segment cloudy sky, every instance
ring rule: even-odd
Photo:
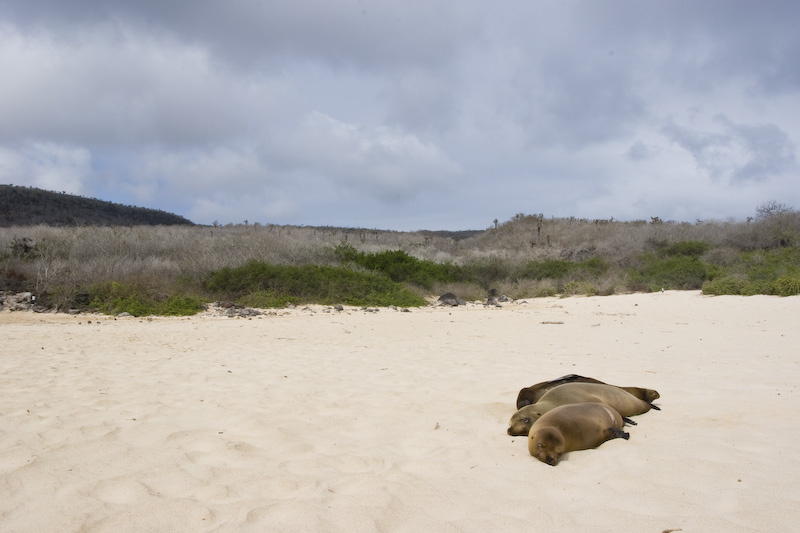
[[[800,1],[721,0],[511,0],[492,2],[473,0],[173,0],[0,0],[0,183],[32,186],[171,211],[199,223],[261,223],[348,226],[388,229],[484,229],[517,213],[596,218],[677,220],[742,219],[771,198],[800,209],[798,146],[800,135]]]

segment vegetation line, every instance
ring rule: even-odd
[[[375,306],[424,306],[426,297],[452,291],[464,300],[485,299],[490,289],[515,299],[559,295],[601,295],[667,289],[702,289],[705,294],[769,294],[786,296],[800,293],[800,213],[782,204],[767,201],[748,221],[697,221],[693,224],[662,221],[655,216],[649,221],[592,220],[521,215],[470,235],[429,232],[396,232],[348,228],[247,225],[216,227],[184,225],[140,226],[88,226],[56,227],[43,225],[0,227],[0,291],[32,291],[41,305],[58,309],[95,309],[108,313],[130,312],[135,315],[196,313],[206,302],[226,300],[254,307],[281,307],[287,304],[318,303]]]

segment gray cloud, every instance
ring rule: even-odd
[[[217,55],[223,63],[249,68],[266,66],[277,57],[302,57],[331,64],[352,65],[368,68],[383,68],[406,64],[440,65],[457,53],[464,42],[475,38],[481,29],[477,2],[452,0],[434,3],[418,0],[397,3],[366,0],[308,0],[296,2],[253,2],[246,0],[230,0],[223,3],[212,0],[194,0],[173,2],[110,0],[84,0],[67,4],[54,0],[33,3],[11,2],[6,6],[5,15],[25,26],[47,28],[67,40],[73,40],[75,27],[84,32],[99,26],[111,26],[121,31],[152,34],[162,39],[171,38],[202,47]]]
[[[367,128],[341,121],[322,113],[314,112],[305,118],[300,127],[293,135],[274,145],[279,151],[273,157],[291,170],[301,170],[323,176],[340,186],[381,200],[402,203],[436,189],[448,178],[458,173],[459,169],[440,148],[430,143],[425,143],[415,136],[385,127]]]
[[[751,125],[734,123],[724,115],[718,115],[713,119],[717,128],[713,131],[701,131],[683,127],[673,123],[664,127],[663,131],[666,136],[690,153],[700,168],[708,172],[711,177],[730,179],[734,181],[763,181],[770,177],[783,174],[795,168],[795,148],[788,135],[774,124],[765,124]]]
[[[179,212],[199,222],[257,221],[277,223],[359,225],[397,229],[484,227],[521,211],[584,217],[691,219],[751,215],[762,194],[800,207],[795,147],[800,136],[800,37],[794,27],[800,4],[786,0],[765,6],[743,0],[636,2],[630,0],[484,3],[464,1],[386,3],[369,0],[283,2],[177,2],[82,0],[75,2],[0,0],[0,181],[39,186]]]

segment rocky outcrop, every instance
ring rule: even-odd
[[[35,298],[31,292],[14,293],[10,292],[2,292],[0,295],[0,310],[19,311],[28,311],[35,308]]]

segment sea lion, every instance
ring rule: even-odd
[[[629,439],[629,433],[623,431],[623,417],[614,409],[607,405],[593,402],[558,406],[546,413],[533,424],[528,435],[528,447],[531,455],[541,461],[553,466],[557,464],[563,454],[567,452],[594,448],[609,440],[616,438]]]
[[[536,403],[545,393],[559,385],[576,382],[602,384],[607,384],[594,378],[581,376],[576,374],[569,374],[553,380],[543,382],[521,389],[518,395],[516,404],[518,409],[530,404]],[[618,387],[649,403],[661,397],[660,394],[655,390],[636,387]]]
[[[535,421],[541,416],[550,410],[561,405],[589,402],[596,402],[608,405],[617,410],[622,416],[627,417],[644,413],[652,409],[661,410],[657,406],[640,399],[625,391],[612,385],[589,383],[566,383],[549,390],[537,403],[524,406],[511,417],[509,424],[508,434],[514,436],[526,435]]]

